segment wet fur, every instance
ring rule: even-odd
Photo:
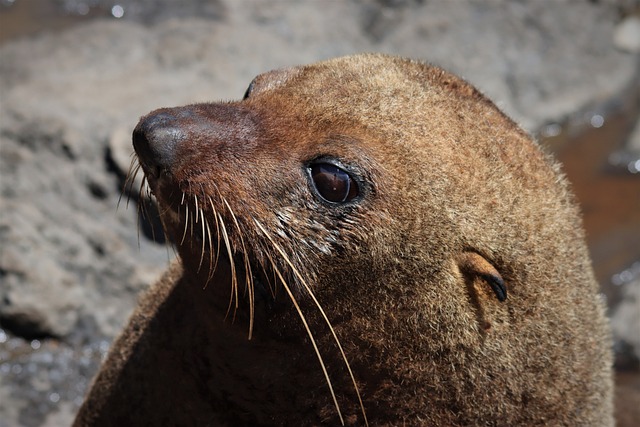
[[[158,200],[165,230],[175,243],[181,258],[147,294],[111,351],[76,420],[77,425],[365,425],[397,425],[612,425],[609,335],[587,252],[578,211],[557,164],[509,119],[468,83],[434,66],[384,55],[358,55],[261,75],[253,83],[246,100],[232,103],[203,104],[151,112],[173,116],[182,133],[170,151],[171,167],[155,178],[145,169],[150,187]],[[323,203],[312,190],[303,165],[330,155],[361,179],[360,199],[339,207]],[[495,285],[503,282],[507,293],[504,302],[496,298]]]

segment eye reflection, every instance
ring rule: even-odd
[[[358,196],[359,190],[356,182],[346,171],[330,163],[319,163],[309,166],[310,173],[314,187],[320,196],[327,201],[335,203],[346,203]]]

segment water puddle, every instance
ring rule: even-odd
[[[543,137],[542,143],[553,152],[561,162],[582,209],[587,238],[597,278],[610,305],[614,305],[619,301],[621,288],[638,277],[638,269],[633,267],[635,263],[640,262],[640,188],[640,171],[636,166],[640,159],[640,146],[635,152],[628,148],[627,141],[640,115],[640,84],[627,92],[624,98],[613,100],[603,106],[587,111],[572,118],[564,125],[551,125],[551,131],[558,130],[558,135]]]

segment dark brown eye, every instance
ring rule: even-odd
[[[353,178],[348,173],[342,169],[329,163],[318,163],[310,166],[310,172],[313,184],[319,195],[327,201],[337,203],[344,203],[352,200],[358,196],[359,192],[357,184]]]

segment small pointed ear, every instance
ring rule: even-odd
[[[465,251],[458,256],[457,259],[458,267],[462,273],[472,279],[478,277],[484,280],[492,289],[499,301],[505,301],[507,297],[507,289],[502,277],[495,267],[486,259],[477,253],[469,251]]]
[[[260,93],[272,90],[284,84],[292,78],[296,76],[300,73],[301,69],[300,67],[292,67],[290,68],[285,68],[273,70],[259,75],[251,82],[244,95],[243,100]]]

